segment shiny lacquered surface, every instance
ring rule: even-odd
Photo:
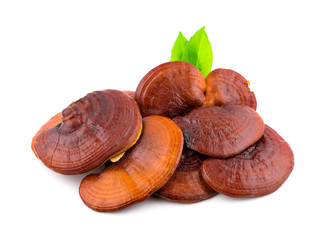
[[[116,163],[108,164],[102,173],[86,176],[81,183],[79,190],[80,196],[85,204],[89,207],[97,211],[115,211],[146,199],[165,184],[170,179],[178,165],[181,156],[183,145],[183,137],[180,128],[171,120],[165,117],[157,116],[151,116],[143,119],[143,131],[139,140],[136,145],[126,152],[124,156]]]
[[[177,61],[175,62],[167,62],[156,67],[146,74],[140,82],[135,93],[135,98],[140,108],[143,117],[154,115],[159,115],[171,118],[184,115],[193,109],[200,107],[204,102],[205,98],[204,93],[206,86],[205,81],[200,71],[191,64],[186,62]]]
[[[178,125],[182,129],[187,147],[201,153],[209,156],[225,158],[239,153],[260,139],[264,131],[264,122],[254,109],[244,105],[227,105],[222,107],[215,106],[198,108],[183,117],[177,117],[173,119]]]
[[[205,79],[207,87],[205,95],[206,95],[204,106],[220,106],[226,104],[241,104],[246,105],[256,110],[257,106],[257,103],[255,95],[249,88],[249,83],[243,76],[236,72],[232,70],[226,69],[215,69]]]
[[[62,111],[60,123],[58,117],[53,122],[58,124],[48,124],[49,128],[39,131],[33,140],[32,147],[37,156],[46,166],[55,171],[64,174],[77,174],[86,172],[98,167],[111,157],[125,151],[133,145],[139,137],[141,130],[142,121],[139,109],[135,101],[123,92],[115,90],[107,90],[93,92],[74,102],[68,107]]]
[[[213,196],[218,193],[210,187],[208,185],[204,180],[201,175],[200,171],[202,163],[207,157],[194,151],[184,147],[180,162],[175,172],[170,180],[160,189],[156,193],[156,195],[169,200],[187,203],[197,202],[208,198]]]
[[[31,147],[36,157],[38,157],[36,152],[35,151],[34,146],[35,140],[38,135],[45,130],[53,127],[57,125],[62,122],[62,113],[60,112],[56,114],[45,123],[38,131],[35,135],[32,140]]]
[[[202,174],[206,182],[214,189],[219,192],[232,197],[254,197],[266,195],[275,191],[281,186],[291,173],[294,166],[294,158],[293,153],[290,147],[276,131],[266,125],[263,137],[257,142],[236,156],[225,159],[218,159],[212,158],[205,161],[202,166]]]

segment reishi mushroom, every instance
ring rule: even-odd
[[[250,90],[248,81],[241,75],[233,70],[225,69],[217,69],[213,71],[204,79],[200,71],[190,63],[179,61],[174,61],[161,64],[154,68],[145,75],[140,82],[136,90],[134,97],[140,108],[143,117],[153,115],[160,115],[172,118],[178,116],[182,116],[199,107],[204,106],[221,106],[227,104],[235,104],[246,105],[256,110],[257,104],[255,94]]]
[[[32,148],[37,157],[49,168],[59,173],[66,174],[77,174],[86,172],[95,169],[104,163],[109,159],[125,151],[135,144],[141,133],[142,121],[139,109],[135,101],[124,93],[116,90],[106,90],[93,92],[74,102],[62,111],[62,121],[58,124],[58,117],[56,114],[56,125],[38,132],[32,143]]]
[[[177,117],[173,119],[178,125],[182,129],[187,147],[198,152],[209,156],[225,158],[239,153],[260,139],[264,131],[264,123],[262,119],[254,109],[244,105],[226,105],[222,107],[215,106],[198,108],[192,111],[183,117]]]
[[[93,92],[71,104],[44,124],[32,139],[32,151],[47,167],[61,174],[78,174],[87,172],[107,163],[102,173],[88,175],[82,181],[79,188],[80,197],[87,206],[96,211],[115,211],[142,201],[155,194],[165,199],[185,203],[198,202],[220,193],[233,197],[254,197],[267,195],[277,190],[289,176],[294,166],[294,157],[291,148],[277,132],[265,124],[256,111],[257,103],[255,95],[249,88],[249,82],[237,72],[227,69],[216,69],[204,78],[200,71],[190,63],[179,61],[164,63],[154,68],[143,77],[135,92],[129,91],[106,90]]]
[[[183,115],[194,109],[203,105],[205,99],[204,92],[206,88],[205,81],[200,71],[194,66],[186,62],[176,61],[174,62],[167,62],[156,67],[149,72],[143,77],[138,86],[135,93],[135,99],[139,106],[143,117],[154,115],[159,115],[171,118]]]
[[[243,76],[236,72],[232,70],[226,69],[215,69],[205,78],[207,88],[205,94],[205,99],[204,106],[219,106],[227,104],[243,104],[248,106],[256,110],[257,106],[256,98],[254,93],[249,89],[249,83]]]
[[[143,119],[143,132],[137,144],[125,153],[125,154],[117,163],[108,164],[102,173],[89,175],[82,180],[79,190],[80,196],[85,204],[89,207],[97,211],[113,211],[121,209],[135,203],[140,202],[146,199],[165,184],[172,176],[179,163],[183,147],[183,136],[179,127],[171,120],[165,117],[157,116],[151,116]]]
[[[218,193],[214,190],[206,183],[201,175],[201,166],[203,161],[209,157],[206,156],[184,147],[179,165],[171,178],[163,187],[156,192],[156,196],[157,195],[168,200],[186,203],[191,203],[200,201],[208,198],[213,196]]]
[[[229,158],[223,159],[212,158],[205,161],[202,166],[202,174],[204,179],[212,188],[221,193],[233,197],[255,197],[267,195],[277,190],[284,182],[288,177],[292,171],[294,166],[294,155],[288,143],[273,129],[266,125],[263,137],[257,142],[239,154]]]

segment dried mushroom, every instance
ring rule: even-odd
[[[243,104],[248,106],[256,110],[257,104],[255,95],[249,88],[249,83],[243,76],[236,72],[232,70],[226,69],[216,69],[209,74],[205,79],[207,87],[205,95],[206,97],[204,105],[207,106],[220,106],[226,104]]]
[[[139,105],[143,116],[158,115],[166,116],[171,118],[184,115],[192,110],[202,106],[221,106],[227,104],[241,104],[246,105],[256,110],[257,104],[255,94],[249,88],[249,82],[241,75],[233,70],[225,69],[217,69],[213,71],[204,79],[198,69],[191,64],[180,61],[163,63],[156,67],[144,76],[139,84],[135,93],[135,99]]]
[[[79,190],[80,196],[85,204],[89,207],[97,211],[115,211],[144,200],[160,188],[170,179],[178,165],[181,156],[183,145],[183,138],[182,133],[178,126],[171,120],[165,117],[157,116],[151,116],[143,119],[143,131],[141,136],[136,145],[126,152],[119,162],[108,164],[102,173],[89,175],[81,182]]]
[[[62,111],[61,121],[58,124],[58,116],[57,114],[55,120],[56,125],[38,132],[33,140],[32,147],[37,157],[49,168],[59,173],[66,174],[77,174],[86,172],[97,168],[110,158],[122,153],[135,144],[140,135],[141,131],[142,121],[139,109],[135,101],[124,93],[120,91],[111,90],[93,92],[78,100]]]
[[[249,82],[237,72],[227,69],[216,69],[212,71],[213,51],[204,26],[188,40],[180,32],[171,52],[171,61],[157,66],[148,72],[141,80],[135,92],[110,90],[92,92],[54,116],[37,132],[32,141],[32,149],[36,156],[50,169],[63,174],[80,174],[94,169],[106,163],[102,173],[88,175],[80,182],[79,193],[82,200],[89,208],[98,211],[115,211],[142,201],[154,194],[169,200],[186,203],[197,202],[220,193],[233,197],[253,197],[266,195],[278,189],[289,176],[294,166],[294,158],[291,148],[274,130],[264,124],[262,119],[256,111],[257,103],[255,95],[249,88]]]
[[[226,105],[222,107],[215,106],[198,108],[192,111],[183,117],[177,117],[173,119],[178,125],[182,129],[187,147],[203,154],[214,157],[225,158],[239,153],[260,139],[264,131],[264,123],[261,117],[250,107],[243,105]]]
[[[230,158],[222,159],[212,158],[205,161],[202,166],[202,174],[204,179],[212,188],[221,193],[233,197],[255,197],[269,194],[277,190],[289,176],[294,166],[294,158],[293,153],[290,147],[276,131],[266,125],[263,137],[257,142],[239,154]]]
[[[208,198],[213,196],[218,193],[210,187],[204,180],[201,175],[201,166],[203,161],[209,157],[203,155],[184,147],[180,162],[175,172],[169,181],[160,189],[156,193],[156,195],[169,200],[187,203],[197,202]]]
[[[195,108],[202,106],[205,99],[204,92],[206,87],[204,78],[199,70],[191,64],[186,62],[177,61],[175,62],[167,62],[156,67],[149,72],[143,77],[138,86],[135,93],[135,99],[139,106],[143,117],[154,115],[159,115],[171,118],[183,115]]]

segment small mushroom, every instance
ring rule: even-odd
[[[138,106],[134,100],[120,91],[111,90],[93,92],[78,100],[62,111],[62,119],[59,124],[58,114],[52,124],[48,124],[48,129],[42,129],[37,134],[33,140],[32,147],[37,157],[49,168],[59,173],[66,174],[77,174],[86,172],[95,169],[111,158],[125,151],[133,145],[140,136],[142,120]]]
[[[215,106],[198,108],[192,111],[183,117],[177,117],[173,119],[178,125],[182,129],[187,147],[203,154],[213,157],[225,158],[239,153],[260,139],[264,131],[264,123],[261,117],[250,107],[243,105],[226,105],[222,107]]]
[[[204,106],[220,106],[226,104],[243,104],[248,106],[256,110],[257,104],[255,95],[249,88],[249,83],[243,76],[236,72],[232,70],[226,69],[216,69],[209,74],[205,79],[207,87],[205,95],[206,95]]]
[[[276,131],[266,125],[264,135],[259,141],[248,148],[244,151],[237,155],[226,159],[216,159],[218,158],[207,159],[202,166],[202,174],[204,179],[212,188],[221,193],[233,197],[255,197],[269,194],[277,190],[289,176],[294,166],[294,158],[293,153],[290,147]]]
[[[207,157],[194,151],[184,147],[180,162],[175,172],[170,180],[160,189],[155,194],[159,196],[168,200],[176,201],[180,202],[187,203],[197,202],[208,198],[213,196],[218,193],[210,187],[204,180],[201,175],[200,171],[202,163]]]
[[[159,115],[171,118],[183,115],[195,108],[202,106],[205,99],[204,90],[205,92],[206,86],[205,81],[200,71],[196,67],[189,63],[180,61],[174,62],[167,62],[156,67],[146,74],[140,82],[135,93],[135,99],[139,106],[143,117],[154,115]]]
[[[108,164],[102,173],[88,175],[82,181],[79,189],[80,197],[87,206],[97,211],[115,211],[144,200],[160,188],[170,179],[178,165],[182,151],[183,145],[183,136],[179,127],[171,120],[165,117],[157,116],[151,116],[143,119],[143,131],[141,136],[136,145],[126,152],[119,162]]]

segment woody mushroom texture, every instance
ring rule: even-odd
[[[171,61],[159,65],[148,72],[140,81],[135,91],[106,90],[93,92],[74,102],[61,112],[55,115],[41,127],[32,140],[32,149],[36,156],[49,168],[61,174],[78,174],[88,172],[105,164],[103,172],[87,175],[80,184],[79,193],[82,200],[89,208],[98,211],[116,211],[145,200],[154,194],[168,200],[186,203],[198,202],[209,198],[219,193],[232,197],[255,197],[267,195],[277,190],[291,174],[294,166],[294,155],[288,143],[274,130],[265,124],[261,116],[256,112],[257,102],[255,95],[249,88],[249,82],[240,74],[232,70],[221,68],[211,71],[212,61],[212,51],[204,27],[194,34],[189,41],[180,33],[172,49]]]

